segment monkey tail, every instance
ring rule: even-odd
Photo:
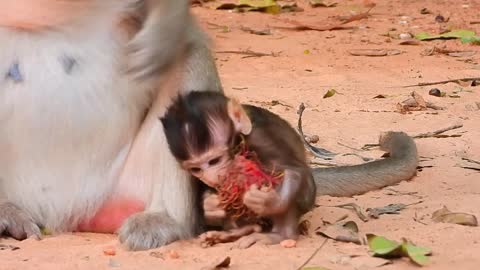
[[[379,160],[358,165],[329,168],[317,168],[313,169],[313,175],[316,185],[317,195],[328,195],[338,197],[344,197],[362,194],[366,192],[378,189],[387,186],[392,185],[411,178],[415,175],[418,164],[418,158],[416,145],[413,139],[404,132],[386,132],[380,136],[379,143],[381,149],[389,153],[389,157]]]

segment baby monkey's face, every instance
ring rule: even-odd
[[[229,166],[231,162],[231,158],[229,154],[229,147],[223,144],[221,145],[215,145],[213,146],[205,152],[192,155],[192,158],[189,159],[182,162],[182,167],[194,176],[199,179],[208,186],[213,188],[221,184]]]

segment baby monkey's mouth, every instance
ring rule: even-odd
[[[227,169],[225,174],[220,181],[219,185],[215,187],[218,193],[220,200],[220,205],[226,212],[228,217],[235,219],[244,218],[248,219],[252,218],[256,219],[258,216],[245,206],[243,202],[243,195],[249,190],[252,185],[255,185],[262,189],[267,188],[273,188],[280,184],[283,177],[283,172],[278,172],[274,170],[267,172],[255,157],[254,153],[247,151],[242,151],[234,156]]]

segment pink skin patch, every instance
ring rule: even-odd
[[[80,232],[107,233],[114,233],[117,231],[127,218],[136,213],[144,211],[145,205],[143,201],[132,199],[117,199],[119,198],[106,201],[93,218],[88,221],[84,221],[80,222],[77,230]]]

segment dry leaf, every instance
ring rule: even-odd
[[[421,43],[417,40],[412,38],[413,39],[402,40],[400,43],[399,41],[399,45],[418,45]]]
[[[310,5],[313,7],[334,7],[338,4],[336,2],[332,2],[323,0],[309,0]]]
[[[361,220],[365,222],[369,220],[368,218],[363,212],[360,206],[354,203],[349,203],[345,204],[332,206],[335,207],[346,209],[350,209],[354,210],[357,215]]]
[[[354,56],[365,56],[376,57],[385,56],[398,55],[404,52],[394,49],[354,49],[352,50],[348,50],[349,53]]]
[[[388,205],[383,207],[373,208],[369,208],[366,210],[368,213],[369,217],[376,218],[377,218],[381,215],[386,214],[399,214],[401,210],[405,209],[408,206],[404,204],[390,204]]]
[[[231,258],[228,256],[222,259],[218,260],[217,260],[213,263],[212,264],[205,267],[201,268],[201,270],[217,270],[227,268],[229,267],[231,262]]]
[[[329,90],[324,94],[323,98],[328,98],[333,96],[337,93],[335,89],[331,89]]]
[[[415,91],[411,93],[412,97],[414,98],[420,108],[421,107],[422,109],[426,109],[427,107],[427,105],[423,97]]]
[[[461,213],[451,212],[445,205],[443,208],[435,211],[432,215],[432,220],[435,222],[451,223],[460,225],[471,226],[478,226],[477,218],[473,215],[465,213]]]
[[[348,221],[344,223],[338,223],[326,226],[316,231],[316,234],[321,235],[325,237],[339,241],[346,242],[350,242],[358,244],[363,244],[358,234],[358,227],[356,223],[352,221]]]
[[[0,251],[7,250],[9,250],[14,251],[20,249],[19,247],[11,245],[0,244]]]
[[[316,24],[304,23],[295,20],[284,18],[274,18],[274,19],[293,25],[292,27],[277,26],[276,28],[286,29],[293,30],[301,31],[306,30],[325,31],[341,29],[345,28],[343,25],[348,23],[366,18],[369,16],[369,11],[348,17],[340,22],[321,22]]]
[[[150,256],[156,258],[164,259],[164,257],[163,253],[157,251],[153,251],[149,253]]]

